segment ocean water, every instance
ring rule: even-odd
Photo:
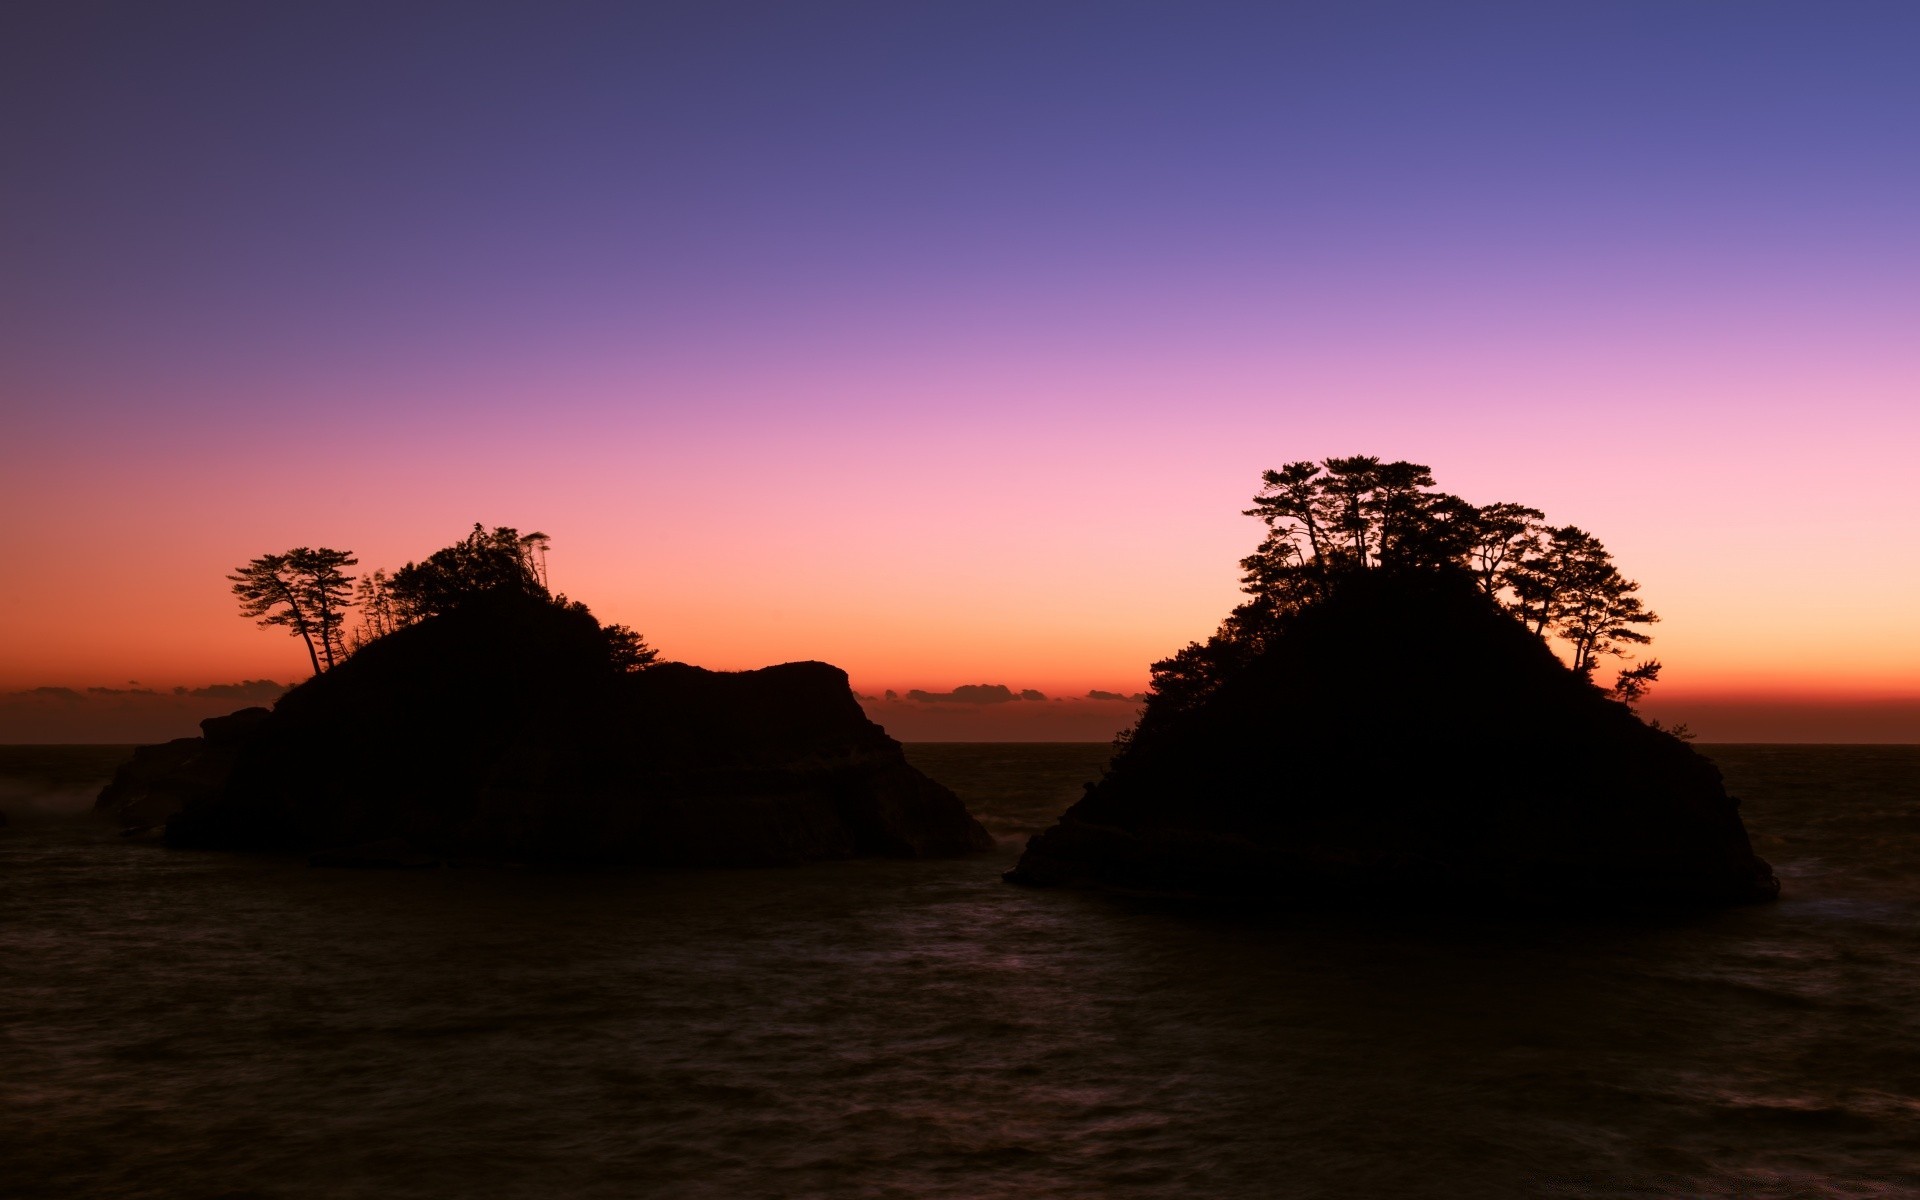
[[[1784,885],[1779,904],[1707,913],[1552,921],[1536,916],[1263,911],[1018,889],[998,882],[1028,834],[1049,823],[1105,761],[1101,746],[915,745],[914,761],[961,792],[1003,844],[979,858],[662,875],[537,870],[329,871],[282,859],[130,846],[80,812],[121,750],[0,748],[0,996],[0,1196],[164,1197],[1091,1197],[1920,1196],[1920,747],[1711,746]]]

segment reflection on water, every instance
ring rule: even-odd
[[[938,863],[860,862],[781,870],[656,875],[491,870],[378,873],[311,870],[291,860],[130,847],[88,820],[29,814],[0,838],[0,1193],[33,1195],[768,1196],[1912,1195],[1911,1148],[1920,1125],[1920,1026],[1910,994],[1920,970],[1920,753],[1911,748],[1714,748],[1788,890],[1781,904],[1695,916],[1586,921],[1257,912],[1010,888],[997,880],[1027,834],[1052,820],[1106,757],[1101,747],[915,746],[912,754],[1007,839],[995,855]]]

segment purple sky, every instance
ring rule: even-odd
[[[220,576],[254,554],[298,543],[351,546],[369,567],[421,556],[479,520],[553,533],[558,583],[677,657],[725,668],[810,656],[842,663],[866,692],[994,681],[1069,695],[1142,687],[1149,661],[1208,631],[1234,600],[1234,563],[1257,538],[1239,512],[1265,466],[1340,453],[1415,458],[1470,500],[1520,499],[1599,533],[1664,617],[1657,649],[1675,693],[1920,696],[1912,460],[1920,442],[1919,8],[1895,4],[970,4],[10,4],[0,31],[0,500],[22,528],[0,571],[0,687],[187,685],[292,674],[293,649],[235,619]]]

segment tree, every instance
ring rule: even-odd
[[[353,577],[344,573],[342,568],[357,565],[358,560],[349,552],[323,548],[311,549],[299,548],[288,552],[288,566],[295,574],[306,597],[329,669],[346,656],[344,629],[346,611],[352,604]]]
[[[1545,638],[1549,627],[1558,615],[1558,596],[1565,586],[1571,569],[1568,564],[1575,544],[1573,535],[1585,536],[1573,526],[1541,531],[1529,552],[1514,560],[1499,576],[1505,586],[1507,607],[1537,636]]]
[[[608,649],[608,660],[617,672],[632,672],[642,670],[654,664],[659,653],[647,645],[643,637],[636,631],[624,625],[615,624],[603,627]]]
[[[1622,576],[1598,541],[1587,534],[1578,551],[1564,567],[1553,603],[1558,619],[1553,631],[1574,648],[1573,668],[1591,679],[1601,655],[1623,656],[1623,644],[1648,644],[1652,638],[1634,627],[1655,622],[1659,619],[1635,594],[1640,585]]]
[[[1561,638],[1571,649],[1571,667],[1590,679],[1602,657],[1623,655],[1625,646],[1651,640],[1639,627],[1658,620],[1635,595],[1639,585],[1621,576],[1598,539],[1574,526],[1547,527],[1542,511],[1508,501],[1479,508],[1437,488],[1430,467],[1415,463],[1354,456],[1292,463],[1262,474],[1262,487],[1245,514],[1259,518],[1268,529],[1256,552],[1241,561],[1243,589],[1248,595],[1205,644],[1195,643],[1154,667],[1154,693],[1169,712],[1185,708],[1217,684],[1217,675],[1251,659],[1295,614],[1330,597],[1351,574],[1376,571],[1462,571],[1540,639]],[[1657,662],[1623,671],[1615,693],[1629,702],[1638,699],[1658,676]]]
[[[541,531],[523,535],[511,527],[488,528],[476,523],[467,537],[391,574],[377,568],[357,581],[341,570],[358,562],[349,552],[304,547],[256,558],[230,576],[244,615],[257,619],[262,626],[279,625],[303,640],[316,675],[364,646],[409,625],[477,603],[503,599],[560,609],[601,636],[608,665],[618,672],[640,671],[654,664],[659,656],[637,631],[623,625],[602,626],[586,606],[548,591],[545,559],[550,538]],[[346,611],[357,606],[362,616],[350,639],[345,632]]]
[[[524,561],[540,586],[550,590],[546,559],[551,540],[549,535],[538,531],[518,537],[518,541]]]
[[[1657,659],[1649,659],[1644,662],[1621,671],[1613,686],[1614,695],[1630,707],[1634,706],[1657,679],[1662,667]]]
[[[512,594],[542,599],[551,599],[536,561],[536,552],[543,559],[548,536],[538,533],[523,538],[513,527],[497,527],[490,532],[477,522],[466,539],[436,552],[421,563],[410,562],[394,573],[386,587],[402,624],[447,612],[482,596]]]
[[[1435,566],[1460,559],[1479,536],[1478,511],[1456,496],[1435,490],[1430,467],[1405,461],[1383,462],[1376,457],[1328,458],[1323,464],[1296,462],[1263,474],[1263,487],[1245,514],[1261,518],[1270,532],[1257,553],[1241,563],[1249,580],[1259,580],[1263,589],[1282,582],[1282,590],[1293,590],[1297,576],[1312,575],[1324,580],[1350,570]]]
[[[1572,668],[1591,678],[1602,655],[1623,656],[1623,644],[1646,644],[1652,639],[1635,627],[1659,620],[1636,595],[1639,585],[1621,575],[1604,546],[1589,532],[1570,525],[1547,529],[1538,554],[1519,560],[1507,573],[1515,613],[1538,635],[1556,634],[1573,648]],[[1643,680],[1635,698],[1653,681],[1651,676]]]
[[[1253,507],[1243,514],[1261,518],[1273,533],[1269,540],[1295,546],[1304,537],[1304,552],[1298,555],[1303,561],[1325,562],[1329,538],[1320,521],[1320,465],[1307,461],[1288,463],[1281,471],[1270,470],[1263,473],[1263,490],[1253,498]]]
[[[254,618],[261,627],[283,626],[304,642],[315,673],[333,667],[347,653],[343,638],[345,611],[351,605],[352,578],[340,569],[358,564],[350,552],[331,549],[299,547],[285,552],[258,557],[228,576],[244,616]]]
[[[1370,455],[1344,458],[1329,458],[1323,463],[1326,473],[1320,485],[1321,501],[1327,524],[1338,532],[1329,549],[1338,549],[1328,566],[1370,567],[1370,532],[1372,507],[1368,502],[1377,483],[1379,459]]]
[[[1486,594],[1495,595],[1508,585],[1507,573],[1525,559],[1540,552],[1545,516],[1540,510],[1512,503],[1502,502],[1475,509],[1472,521],[1473,537],[1467,551],[1467,563]]]
[[[226,577],[233,582],[232,591],[239,600],[243,617],[256,618],[259,627],[286,626],[292,634],[303,639],[315,674],[322,670],[313,637],[314,631],[300,594],[294,586],[285,554],[268,554],[254,559]]]
[[[1248,643],[1219,633],[1204,643],[1190,643],[1172,656],[1152,664],[1149,702],[1163,716],[1197,708],[1228,677],[1252,658],[1255,651]]]
[[[361,622],[352,639],[352,649],[356,649],[394,631],[400,624],[386,571],[382,568],[375,570],[360,578],[355,589],[355,604],[361,612]]]

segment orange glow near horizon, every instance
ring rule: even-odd
[[[910,506],[887,502],[913,484],[901,476],[809,495],[805,479],[771,479],[771,491],[788,497],[785,511],[759,512],[752,498],[711,483],[676,524],[620,525],[590,501],[569,518],[529,496],[466,504],[484,521],[513,521],[554,535],[554,587],[588,603],[605,620],[634,624],[667,656],[726,670],[812,657],[841,665],[863,693],[996,682],[1071,697],[1095,688],[1130,693],[1146,686],[1148,663],[1209,632],[1237,599],[1234,562],[1251,548],[1257,524],[1237,514],[1256,481],[1251,469],[1225,484],[1209,479],[1185,497],[1163,488],[1150,520],[1113,516],[1100,495],[1051,481],[982,512],[954,496]],[[406,537],[343,504],[340,511],[239,512],[219,526],[209,520],[232,496],[170,485],[157,464],[125,483],[136,501],[120,509],[109,492],[81,489],[69,508],[30,528],[5,582],[7,613],[0,691],[40,686],[200,685],[255,678],[300,679],[307,667],[298,643],[278,630],[258,630],[235,614],[223,575],[253,555],[299,542],[356,548],[364,570],[423,556],[471,524],[458,499],[435,502]],[[1872,592],[1836,597],[1833,580],[1810,575],[1768,581],[1755,536],[1717,531],[1702,550],[1653,540],[1658,526],[1612,535],[1602,519],[1548,510],[1601,532],[1662,617],[1650,652],[1667,664],[1659,694],[1827,699],[1904,697],[1920,693],[1920,657],[1900,606],[1869,608]],[[1877,584],[1883,597],[1916,590],[1891,564]],[[1075,498],[1049,508],[1049,487]],[[385,532],[378,540],[356,535],[353,525]],[[586,473],[567,486],[595,489]],[[1496,494],[1531,498],[1518,486]]]
[[[899,5],[851,39],[843,22],[783,9],[776,28],[694,5],[674,16],[645,6],[467,22],[450,42],[433,18],[282,5],[217,29],[159,7],[137,22],[44,6],[14,49],[16,187],[0,196],[0,509],[12,517],[0,566],[0,688],[193,685],[302,676],[300,647],[238,618],[223,576],[254,556],[304,544],[356,550],[362,570],[421,558],[481,521],[551,534],[553,585],[675,658],[729,670],[810,657],[840,664],[863,693],[993,682],[1060,695],[1144,688],[1150,663],[1211,632],[1237,600],[1236,564],[1259,540],[1244,510],[1264,468],[1352,453],[1429,463],[1441,488],[1474,502],[1521,501],[1598,535],[1653,609],[1661,695],[1881,698],[1920,695],[1920,510],[1911,481],[1920,439],[1920,170],[1909,150],[1917,81],[1905,17],[1743,13],[1738,39],[1711,5],[1638,18],[1567,5],[1467,17],[1415,4],[1391,21],[1339,6],[1268,6],[1200,22],[1172,8],[979,20],[956,7]]]
[[[355,549],[362,569],[396,567],[455,539],[476,520],[551,533],[553,584],[606,619],[637,626],[664,655],[726,670],[813,657],[838,664],[863,692],[990,682],[1066,695],[1144,688],[1149,663],[1210,632],[1237,600],[1236,563],[1257,541],[1258,523],[1240,515],[1263,469],[1291,458],[1363,451],[1430,462],[1442,486],[1474,500],[1519,499],[1598,533],[1662,618],[1651,653],[1667,664],[1661,691],[1841,698],[1920,693],[1920,640],[1910,625],[1920,574],[1914,555],[1887,554],[1911,523],[1901,437],[1915,419],[1878,413],[1881,435],[1779,397],[1767,428],[1727,428],[1732,415],[1711,404],[1685,420],[1642,409],[1666,453],[1555,462],[1551,450],[1578,427],[1577,403],[1516,433],[1510,406],[1487,403],[1477,415],[1434,386],[1415,407],[1351,380],[1345,402],[1262,408],[1259,396],[1302,391],[1281,372],[1224,389],[1212,420],[1246,424],[1247,435],[1223,446],[1178,410],[1172,388],[1144,395],[1110,376],[1031,403],[1055,415],[983,421],[978,405],[855,419],[814,431],[799,416],[768,416],[748,439],[712,423],[657,431],[608,407],[603,438],[562,428],[529,436],[512,397],[468,415],[454,434],[353,450],[349,440],[292,440],[263,453],[245,428],[205,449],[197,420],[176,431],[142,421],[82,438],[41,430],[23,467],[2,480],[11,511],[32,512],[0,579],[0,688],[201,684],[303,675],[299,645],[236,616],[224,574],[256,554],[303,543]],[[1851,525],[1809,518],[1799,497],[1768,486],[1814,459],[1853,479],[1861,518]],[[1807,566],[1781,569],[1782,545],[1817,547]],[[1133,400],[1098,423],[1088,407],[1109,394]],[[1477,372],[1457,366],[1454,396],[1471,395]],[[1721,457],[1703,467],[1696,450],[1711,443]],[[989,377],[972,385],[1004,397]],[[857,420],[862,437],[835,434]]]

